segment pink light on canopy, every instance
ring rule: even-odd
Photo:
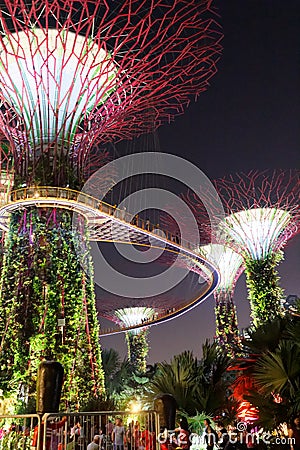
[[[13,147],[16,168],[24,178],[28,175],[28,167],[34,173],[42,155],[49,155],[55,185],[62,181],[55,175],[63,158],[72,164],[79,175],[84,165],[87,153],[93,144],[131,137],[152,130],[182,112],[192,99],[207,89],[209,80],[216,71],[216,63],[220,56],[222,35],[213,13],[210,0],[175,0],[170,3],[159,0],[128,0],[120,2],[91,0],[72,1],[48,0],[14,1],[4,0],[0,13],[0,95],[2,102],[0,125]]]

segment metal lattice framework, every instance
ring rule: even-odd
[[[96,397],[104,389],[92,279],[82,270],[73,271],[80,263],[75,247],[77,239],[70,221],[74,211],[79,213],[81,226],[80,238],[91,270],[85,222],[85,217],[95,238],[102,234],[108,240],[120,239],[129,230],[127,241],[137,238],[140,245],[149,241],[149,230],[136,228],[111,214],[111,210],[101,211],[78,200],[78,192],[91,172],[99,167],[107,155],[95,150],[96,146],[151,131],[183,111],[191,99],[207,88],[209,79],[216,73],[216,63],[220,55],[222,35],[211,7],[211,0],[176,0],[167,3],[162,0],[83,0],[76,2],[72,0],[3,0],[0,12],[0,130],[4,135],[13,158],[14,188],[25,188],[6,202],[1,209],[1,225],[9,234],[1,281],[1,308],[0,327],[3,335],[9,330],[0,351],[1,366],[8,374],[3,385],[6,390],[21,374],[30,394],[34,391],[34,366],[49,350],[66,361],[67,373],[63,390],[66,402],[85,401],[92,391]],[[74,351],[72,358],[56,338],[56,315],[64,314],[66,339]],[[68,188],[78,191],[76,199],[49,194],[51,189]],[[206,287],[212,290],[217,276],[208,264],[212,280]],[[59,245],[68,250],[63,262],[57,252]],[[32,243],[43,243],[32,258]],[[46,265],[42,267],[36,254],[42,249],[45,255],[41,259]],[[46,186],[46,191],[30,195],[38,187]],[[63,284],[69,276],[73,277],[67,290]],[[182,258],[192,259],[193,255],[187,249]],[[66,270],[60,285],[56,284],[62,270]],[[81,321],[83,307],[87,321]],[[42,323],[35,332],[32,324]],[[77,293],[70,294],[76,282]],[[47,279],[47,289],[40,282]],[[86,374],[84,381],[81,371],[84,367]],[[56,239],[61,231],[65,238]],[[26,372],[28,363],[33,372]],[[90,360],[90,371],[86,370]],[[52,301],[53,291],[57,292]]]
[[[155,312],[153,308],[149,307],[134,307],[132,308],[117,309],[115,312],[115,315],[121,325],[125,324],[125,327],[133,327],[140,324],[144,321],[147,322],[154,316]]]
[[[245,262],[248,288],[252,311],[252,316],[256,324],[280,313],[281,309],[280,303],[282,292],[278,285],[279,280],[275,268],[280,259],[280,251],[284,246],[299,230],[299,221],[300,217],[299,200],[300,189],[299,170],[276,170],[263,172],[253,171],[246,174],[240,174],[217,180],[214,183],[217,193],[221,199],[226,213],[226,218],[216,218],[218,225],[216,234],[212,238],[230,247],[237,252],[241,254]],[[187,193],[186,200],[200,220],[202,220],[207,229],[208,235],[212,228],[209,223],[201,201],[191,193]],[[207,204],[209,200],[204,192],[202,192]],[[214,202],[211,198],[209,204],[213,206]]]
[[[216,181],[216,188],[226,208],[228,215],[220,225],[221,233],[230,237],[231,245],[250,258],[257,259],[262,259],[282,248],[298,231],[300,214],[299,207],[300,179],[298,170],[277,170],[268,172],[251,172],[247,174],[240,174],[228,178]]]
[[[47,0],[15,1],[5,0],[0,10],[0,95],[2,102],[0,118],[0,126],[14,149],[15,170],[25,178],[37,176],[38,166],[45,158],[53,169],[53,185],[63,186],[68,175],[60,166],[61,161],[67,161],[81,178],[87,155],[94,142],[104,142],[131,137],[152,129],[165,121],[169,121],[189,103],[191,96],[195,97],[208,87],[208,81],[216,71],[216,63],[220,56],[222,35],[215,19],[210,0],[175,0],[169,4],[161,0],[127,0],[123,2],[84,0],[77,2],[69,0]]]
[[[252,171],[234,175],[213,181],[217,194],[222,201],[225,212],[225,218],[219,218],[216,213],[214,227],[209,223],[207,214],[202,201],[190,191],[183,197],[189,205],[198,221],[205,229],[208,237],[216,241],[228,245],[243,256],[255,259],[265,258],[271,253],[280,250],[299,230],[299,222],[300,216],[299,201],[300,187],[299,170],[283,170],[279,169],[272,171]],[[208,197],[206,192],[202,192],[200,186],[201,198],[214,209],[214,199]],[[214,228],[214,236],[210,235]]]
[[[216,293],[221,291],[226,292],[233,292],[237,281],[243,270],[243,260],[241,256],[230,248],[220,244],[207,244],[209,245],[201,246],[198,250],[199,254],[203,256],[214,264],[217,268],[219,272],[220,276],[218,287],[216,289]]]

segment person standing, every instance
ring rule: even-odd
[[[78,444],[79,439],[82,434],[81,425],[79,418],[77,418],[75,423],[71,430],[71,434],[70,436],[75,442],[75,450],[79,450],[80,449],[79,442]]]
[[[122,419],[118,418],[117,418],[115,422],[115,426],[112,432],[112,441],[114,446],[114,450],[124,450],[125,430],[123,426]]]
[[[218,422],[217,425],[218,444],[219,449],[223,450],[229,440],[229,436],[227,430],[222,422]]]
[[[54,430],[58,430],[64,427],[65,424],[67,420],[67,416],[64,416],[61,421],[57,422],[46,422],[46,442],[44,447],[43,444],[44,432],[44,428],[45,424],[44,421],[42,422],[39,430],[38,424],[34,429],[33,435],[32,439],[31,446],[32,449],[41,450],[44,448],[47,450],[51,450],[55,448],[52,444],[52,431]],[[38,443],[38,436],[40,432],[39,448],[37,445]]]
[[[134,425],[134,421],[132,420],[129,425],[127,430],[126,434],[127,450],[132,450],[133,448],[133,443]]]
[[[179,428],[178,428],[174,430],[178,432],[179,433],[175,442],[174,442],[177,446],[177,448],[179,448],[183,450],[189,450],[189,449],[191,445],[190,438],[190,434],[187,420],[184,416],[180,421],[179,424]]]
[[[136,421],[134,425],[133,434],[133,450],[138,450],[140,446],[141,442],[141,434],[140,425],[139,421]]]

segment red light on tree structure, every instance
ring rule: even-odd
[[[0,39],[1,127],[14,149],[16,173],[31,182],[35,181],[47,164],[53,169],[53,174],[46,170],[44,183],[60,184],[82,181],[82,173],[89,150],[93,144],[131,137],[153,129],[183,111],[193,97],[197,96],[208,87],[208,81],[216,71],[216,63],[220,56],[222,35],[208,0],[175,0],[170,4],[160,0],[129,0],[121,2],[83,0],[79,2],[38,0],[27,2],[20,0],[13,2],[6,0],[0,12],[1,32]],[[73,170],[73,180],[66,169],[62,169],[65,165]]]
[[[157,127],[183,112],[192,97],[196,97],[208,87],[209,80],[216,71],[216,63],[220,56],[222,36],[209,0],[126,0],[119,2],[108,0],[30,0],[3,0],[0,12],[0,128],[8,142],[13,159],[14,188],[46,186],[80,189],[92,169],[96,169],[108,156],[92,150],[97,145],[138,135]],[[84,217],[79,218],[79,230],[72,229],[72,212],[59,203],[59,208],[28,206],[21,202],[11,215],[8,234],[6,256],[1,275],[1,307],[0,330],[2,337],[0,344],[0,364],[6,375],[1,380],[0,387],[7,391],[13,386],[15,396],[22,394],[25,401],[34,394],[36,364],[42,357],[58,358],[64,365],[66,373],[63,395],[66,405],[82,405],[91,395],[96,397],[103,393],[103,382],[92,276],[93,271],[90,258]],[[82,269],[82,256],[89,269],[86,274]],[[83,251],[78,255],[78,241]]]

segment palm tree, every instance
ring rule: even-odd
[[[199,405],[203,406],[201,410],[209,414],[215,414],[220,408],[224,406],[226,399],[228,383],[227,369],[230,363],[230,358],[218,344],[216,341],[210,344],[207,340],[202,346],[202,358],[200,361],[200,370],[196,394],[199,404],[198,411],[200,411]]]
[[[283,318],[277,318],[251,331],[250,338],[245,340],[244,345],[245,357],[239,360],[236,366],[240,373],[233,385],[234,397],[238,400],[247,400],[259,410],[259,422],[267,429],[273,429],[281,422],[288,420],[292,414],[300,410],[300,368],[299,364],[300,356],[300,322],[299,317],[288,314]]]
[[[151,399],[160,394],[170,394],[174,397],[179,408],[180,409],[188,414],[193,414],[196,408],[196,403],[194,394],[197,384],[198,361],[189,350],[182,353],[173,357],[169,363],[165,362],[159,363],[157,366],[157,371],[153,378],[150,382],[149,389]]]
[[[290,416],[294,413],[299,412],[300,408],[300,341],[296,342],[282,339],[279,344],[277,349],[273,352],[268,352],[260,357],[255,364],[254,373],[254,379],[258,387],[259,391],[263,393],[265,397],[272,396],[278,401],[285,404],[285,412]]]
[[[117,351],[113,349],[102,349],[102,360],[104,375],[106,394],[107,398],[114,400],[116,407],[121,400],[121,399],[129,395],[130,387],[131,371],[131,367],[127,359],[121,360],[119,355]]]
[[[164,362],[158,364],[156,373],[153,378],[149,383],[149,391],[151,398],[163,394],[170,394],[175,398],[179,410],[191,416],[196,415],[200,410],[208,414],[214,414],[221,408],[225,401],[226,397],[226,390],[227,386],[224,380],[224,375],[229,364],[230,359],[222,352],[216,343],[210,344],[207,341],[203,346],[203,357],[198,361],[191,351],[187,351],[175,356],[171,359],[170,363]]]

